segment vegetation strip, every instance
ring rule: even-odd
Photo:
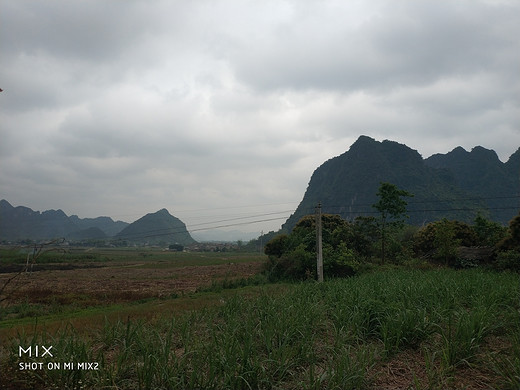
[[[37,384],[62,388],[108,388],[112,386],[146,389],[207,388],[220,389],[267,388],[294,388],[361,389],[384,384],[378,374],[378,367],[391,361],[405,351],[415,351],[426,370],[410,374],[408,386],[419,388],[451,388],[461,370],[487,365],[486,377],[488,388],[518,388],[520,350],[519,286],[518,276],[513,274],[484,272],[477,270],[444,270],[428,271],[384,270],[346,279],[329,280],[324,283],[303,282],[281,292],[258,286],[259,295],[244,300],[243,289],[231,291],[215,306],[177,314],[162,311],[153,321],[128,318],[114,322],[106,322],[103,327],[86,335],[71,327],[59,330],[53,335],[42,331],[31,336],[22,333],[9,339],[7,350],[2,351],[3,383],[14,383],[19,390]],[[19,362],[18,347],[54,345],[55,355],[51,360],[97,362],[100,369],[17,371]],[[489,349],[486,340],[500,340],[504,346],[500,351]]]

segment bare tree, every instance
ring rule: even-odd
[[[43,243],[19,247],[20,250],[24,248],[28,249],[25,265],[17,272],[6,280],[0,288],[0,303],[1,303],[9,299],[13,294],[16,291],[23,285],[22,275],[31,273],[34,265],[40,257],[42,255],[49,252],[58,251],[62,252],[65,250],[59,246],[66,240],[63,238],[59,238]]]

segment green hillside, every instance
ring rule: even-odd
[[[415,195],[408,200],[409,223],[421,225],[444,217],[469,222],[473,220],[479,211],[490,214],[493,219],[506,224],[518,210],[508,209],[499,215],[490,210],[490,204],[480,198],[487,196],[488,192],[475,190],[479,187],[461,185],[458,172],[452,169],[451,164],[437,165],[433,164],[434,158],[427,163],[418,152],[402,144],[387,140],[380,142],[366,136],[361,136],[346,152],[327,161],[315,170],[302,200],[294,214],[286,222],[282,228],[289,231],[302,216],[314,213],[315,206],[321,201],[323,213],[338,214],[349,221],[360,215],[374,215],[375,211],[372,206],[377,200],[376,195],[380,182],[390,182]],[[480,180],[480,187],[491,186],[500,187],[502,196],[513,191],[511,175],[507,175],[508,167],[496,158],[499,164],[490,165],[490,174]],[[476,158],[486,161],[491,155],[482,148],[476,148]],[[476,165],[477,172],[466,172],[465,175],[482,177]]]
[[[483,198],[486,206],[486,212],[491,219],[505,223],[515,214],[514,209],[519,207],[519,199],[513,196],[520,194],[520,183],[518,174],[520,170],[520,149],[514,154],[510,158],[505,164],[500,161],[495,151],[486,149],[478,145],[469,152],[459,147],[446,154],[435,154],[424,161],[427,165],[436,168],[447,169],[452,173],[458,186],[465,191],[477,197]]]
[[[186,225],[179,219],[173,216],[165,209],[161,209],[155,213],[151,213],[146,215],[129,225],[119,233],[114,238],[140,244],[175,244],[188,245],[196,242],[190,235],[186,228]]]

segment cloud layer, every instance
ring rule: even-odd
[[[517,74],[520,67],[520,3],[513,1],[283,1],[217,1],[173,2],[164,0],[102,1],[49,1],[4,0],[0,17],[0,87],[5,91],[0,94],[0,182],[2,198],[37,209],[62,208],[66,213],[89,217],[105,214],[128,221],[165,207],[189,226],[230,216],[260,215],[294,208],[301,199],[313,170],[326,160],[347,150],[360,134],[406,143],[426,157],[434,153],[445,153],[459,145],[469,149],[478,144],[496,150],[504,162],[520,145],[520,82]],[[276,229],[283,220],[242,227],[246,229]]]

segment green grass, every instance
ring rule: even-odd
[[[215,265],[234,263],[245,263],[255,261],[265,261],[265,255],[258,253],[252,253],[230,252],[225,254],[213,252],[195,252],[191,253],[181,252],[166,252],[164,253],[156,252],[142,258],[146,259],[146,263],[140,265],[139,268],[151,268],[155,269],[190,266]]]
[[[261,261],[265,259],[265,255],[261,253],[227,252],[226,253],[214,252],[173,252],[157,250],[156,248],[97,248],[93,249],[87,248],[61,248],[60,251],[53,251],[41,254],[37,261],[38,264],[59,263],[69,263],[74,264],[78,263],[139,262],[144,262],[143,267],[150,267],[154,268],[167,267],[171,267],[171,264],[181,266],[214,265],[222,264],[248,262],[257,260]],[[19,249],[0,249],[0,265],[17,264],[25,264],[27,260],[27,252],[31,253],[31,248],[21,248]]]
[[[519,306],[519,283],[517,275],[481,272],[477,270],[458,271],[448,270],[424,271],[391,270],[374,272],[354,278],[330,280],[322,284],[309,282],[287,286],[281,290],[268,285],[256,287],[253,295],[250,287],[223,294],[218,305],[176,314],[165,312],[153,320],[127,320],[106,321],[100,329],[85,335],[69,327],[52,334],[41,331],[30,337],[20,334],[3,345],[2,366],[7,368],[2,375],[21,389],[46,386],[67,389],[85,388],[172,389],[301,389],[368,389],[376,380],[375,367],[397,357],[402,351],[417,350],[422,354],[429,373],[425,383],[418,381],[416,387],[441,388],[463,367],[490,366],[496,376],[493,383],[499,388],[519,388],[518,358],[520,325]],[[27,372],[16,371],[18,346],[42,344],[52,344],[56,352],[54,361],[83,361],[99,363],[99,371],[40,371],[27,384]],[[487,347],[486,339],[501,338],[507,347],[499,353]]]

